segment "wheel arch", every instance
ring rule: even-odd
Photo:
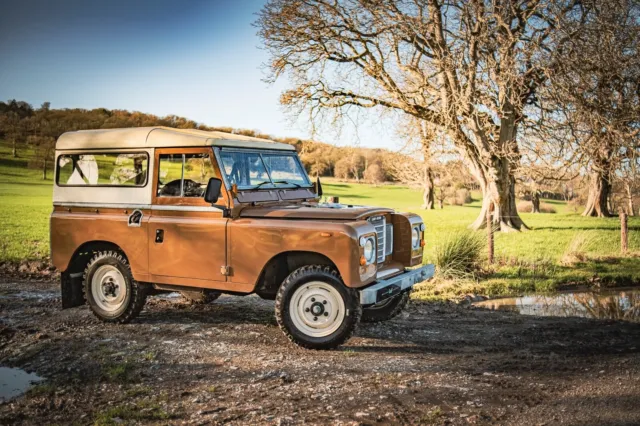
[[[61,274],[61,287],[62,305],[63,309],[79,306],[85,304],[86,302],[83,292],[83,271],[94,254],[99,251],[119,251],[126,259],[126,253],[116,244],[110,241],[98,240],[94,240],[85,242],[78,247],[71,256],[66,268]]]
[[[273,256],[263,267],[256,284],[255,291],[259,296],[270,300],[274,300],[280,285],[289,274],[300,267],[308,265],[323,265],[335,268],[339,273],[339,270],[335,263],[330,258],[323,254],[311,251],[284,251]]]

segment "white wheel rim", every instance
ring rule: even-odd
[[[329,284],[318,281],[314,281],[305,284],[296,290],[291,298],[289,305],[289,311],[292,321],[296,328],[306,335],[312,337],[325,337],[332,334],[342,325],[346,313],[344,301],[339,291]]]
[[[91,281],[91,289],[93,298],[97,306],[101,309],[108,312],[114,312],[121,308],[125,301],[127,294],[127,286],[123,275],[117,268],[111,265],[103,265],[98,268],[93,275]]]

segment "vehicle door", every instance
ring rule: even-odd
[[[215,207],[204,201],[204,194],[210,177],[220,178],[220,172],[211,148],[156,149],[152,209],[149,225],[149,270],[155,283],[177,284],[207,287],[206,281],[226,281],[226,256],[227,224],[228,220],[223,214],[223,208],[227,207],[227,196],[225,188]]]

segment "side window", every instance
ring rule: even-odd
[[[96,153],[94,154],[66,154],[58,156],[56,183],[61,186],[143,186],[147,183],[148,158],[146,153]]]
[[[214,170],[211,160],[211,156],[207,153],[199,153],[195,154],[162,154],[159,156],[158,177],[158,196],[165,197],[204,197],[207,184],[210,178],[214,176]]]

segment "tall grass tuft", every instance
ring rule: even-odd
[[[594,234],[589,232],[580,232],[575,234],[575,235],[569,243],[562,256],[561,261],[562,264],[570,266],[581,262],[585,262],[588,258],[587,254],[588,250],[592,247],[596,238]]]
[[[486,244],[486,242],[482,234],[470,231],[460,231],[450,234],[435,247],[435,259],[437,267],[438,276],[444,279],[475,279],[477,274],[480,270]]]

